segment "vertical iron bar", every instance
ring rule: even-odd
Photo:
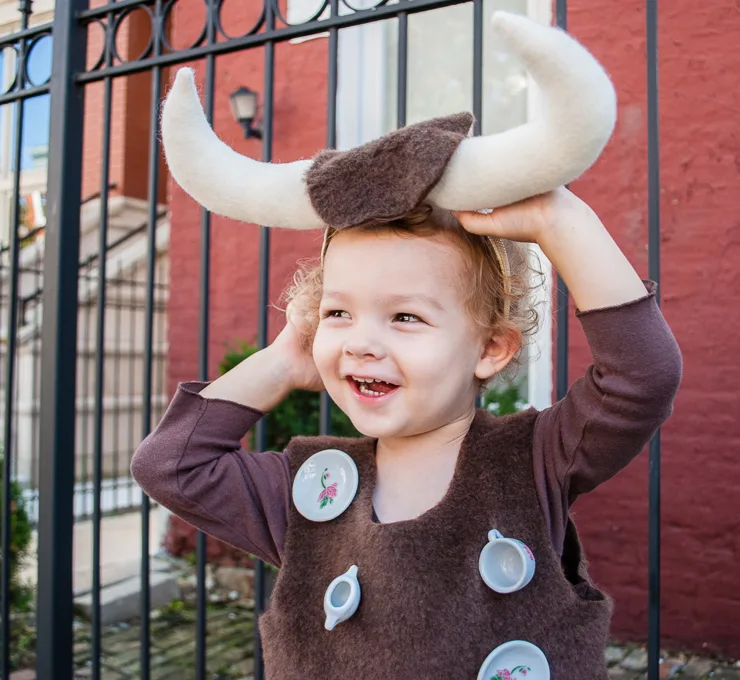
[[[121,287],[120,264],[113,280],[115,293],[113,306],[114,312],[114,324],[113,333],[114,345],[112,350],[115,358],[113,376],[112,392],[114,399],[112,426],[112,440],[115,444],[113,452],[113,481],[112,488],[115,511],[119,510],[118,495],[119,485],[118,481],[119,469],[119,421],[121,412],[120,405],[120,387],[121,355],[122,351],[121,346]]]
[[[482,116],[483,100],[482,96],[483,82],[483,11],[484,9],[483,0],[474,0],[473,6],[473,105],[474,125],[473,132],[476,137],[482,134]],[[482,395],[477,395],[475,403],[476,408],[482,408],[484,400]]]
[[[135,272],[130,272],[126,278],[128,297],[128,308],[130,312],[130,322],[129,337],[134,339],[137,335],[137,315],[135,314],[136,306],[137,289],[135,280],[136,276]],[[136,445],[134,407],[133,395],[135,387],[135,380],[133,371],[128,371],[127,392],[129,396],[128,415],[128,438],[129,444],[127,450],[132,452]],[[130,508],[133,504],[133,486],[130,480],[128,486],[127,503]],[[133,343],[129,343],[127,357],[130,362],[135,361],[135,351],[133,348]]]
[[[158,210],[159,160],[159,103],[161,87],[161,67],[155,66],[152,72],[148,174],[148,208],[144,340],[144,352],[142,390],[142,439],[148,435],[151,428],[152,366],[156,272],[156,258],[157,252],[156,237]],[[149,680],[151,663],[150,640],[151,605],[150,600],[150,498],[142,492],[141,501],[141,565],[140,569],[141,587],[140,616],[140,680]],[[161,0],[157,0],[155,7],[155,16],[153,42],[153,55],[158,56],[161,52],[161,47],[163,24]]]
[[[10,613],[11,529],[11,490],[13,435],[13,409],[15,386],[16,329],[18,310],[19,256],[20,184],[22,153],[22,138],[24,115],[24,102],[18,99],[14,105],[15,122],[13,155],[15,167],[14,188],[8,250],[9,262],[9,275],[7,333],[5,364],[5,395],[2,452],[2,520],[1,587],[0,613],[2,628],[0,675],[4,678],[10,678]],[[17,57],[19,88],[25,85],[25,62],[26,50],[25,41],[21,40],[18,45]],[[21,2],[21,30],[28,28],[28,18],[31,11],[30,1]]]
[[[565,31],[567,31],[567,0],[556,0],[556,24]]]
[[[327,101],[327,147],[332,149],[336,147],[337,111],[337,106],[336,102],[338,85],[338,53],[339,37],[337,28],[329,28],[328,58]],[[330,0],[330,7],[331,17],[335,17],[339,15],[339,0]]]
[[[88,8],[88,0],[57,0],[53,26],[53,70],[50,84],[51,111],[48,164],[47,214],[44,266],[42,343],[40,503],[38,545],[37,676],[57,680],[73,680],[73,509],[76,407],[75,402],[77,339],[77,320],[82,150],[84,111],[84,87],[75,84],[76,75],[84,71],[87,46],[87,31],[77,19],[78,14]]]
[[[101,498],[102,473],[104,374],[105,348],[105,320],[107,265],[108,199],[111,112],[112,104],[112,81],[108,76],[104,82],[103,114],[101,152],[102,150],[101,169],[100,217],[98,257],[98,285],[96,331],[96,382],[93,449],[94,453],[93,472],[92,567],[92,680],[100,680],[102,645],[101,640],[100,597],[101,583],[100,574]]]
[[[210,302],[209,298],[210,274],[211,215],[204,207],[201,211],[200,313],[199,360],[199,376],[202,381],[208,380]],[[206,581],[207,537],[200,530],[197,534],[196,557],[197,589],[196,640],[196,657],[195,662],[196,680],[205,680],[207,672],[206,650],[207,646],[207,604]],[[205,112],[209,123],[213,124],[215,77],[215,56],[211,53],[205,57],[206,84]],[[215,44],[215,13],[218,5],[215,0],[207,0],[207,45]]]
[[[649,277],[660,284],[660,180],[659,135],[658,31],[657,0],[646,0],[646,37],[648,142],[648,239]],[[660,430],[650,442],[649,451],[649,543],[648,674],[649,680],[658,680],[660,671],[659,667],[661,635],[660,628],[661,580],[661,459]],[[660,302],[660,289],[658,289],[658,302]]]
[[[328,57],[327,98],[327,121],[326,144],[327,148],[334,149],[336,145],[337,119],[338,60],[338,50],[339,40],[338,29],[330,27],[329,32]],[[322,391],[320,395],[320,408],[319,431],[322,435],[331,434],[332,404],[331,399],[326,391]],[[336,17],[339,13],[339,0],[330,0],[330,17]]]
[[[558,272],[557,277],[557,333],[556,352],[557,356],[556,367],[556,399],[559,400],[566,396],[569,382],[568,377],[569,314],[569,292],[566,284]],[[567,0],[556,0],[556,23],[562,30],[567,30]]]
[[[33,441],[32,450],[32,467],[31,476],[33,493],[32,500],[33,516],[36,522],[38,521],[39,503],[39,483],[40,422],[38,410],[35,408],[32,418]],[[34,314],[33,357],[32,363],[33,369],[33,385],[32,404],[39,404],[41,348],[40,317],[40,306],[37,299],[35,303]],[[40,291],[42,283],[41,273],[37,267],[35,272],[33,289]]]
[[[262,143],[262,162],[272,162],[273,147],[275,56],[275,45],[272,41],[265,43],[264,62],[264,93]],[[271,236],[269,227],[260,227],[258,314],[258,348],[262,349],[268,345],[269,317],[268,317],[269,291],[270,255]],[[263,680],[264,670],[262,649],[257,620],[265,608],[266,599],[265,566],[261,560],[256,560],[255,564],[254,659],[254,680]],[[267,450],[267,424],[263,418],[258,424],[255,434],[258,451]],[[275,11],[271,0],[267,0],[265,4],[266,30],[273,30],[275,25]]]
[[[483,4],[483,0],[474,0],[473,5],[473,114],[475,118],[474,129],[475,136],[482,134],[482,111],[483,105],[482,100],[483,78],[483,12],[484,8]]]
[[[157,267],[157,274],[156,279],[158,282],[155,291],[156,295],[154,307],[154,312],[156,316],[158,331],[157,336],[159,343],[155,360],[157,367],[157,379],[156,388],[154,393],[158,397],[164,393],[166,388],[165,379],[166,353],[161,352],[161,344],[166,332],[165,324],[166,304],[166,297],[163,302],[162,297],[165,296],[167,290],[165,277],[166,273],[165,269],[160,261]],[[161,403],[157,402],[154,409],[157,423],[161,419],[163,415]]]
[[[88,486],[89,476],[88,451],[89,453],[88,426],[89,422],[87,406],[88,402],[89,368],[89,361],[88,350],[91,334],[90,324],[91,318],[89,305],[91,282],[91,266],[88,261],[81,268],[81,275],[84,282],[84,293],[82,309],[82,313],[84,320],[82,324],[83,335],[81,345],[81,351],[78,355],[82,360],[82,376],[80,400],[82,404],[80,411],[82,421],[80,446],[81,454],[81,475],[82,516],[87,520],[89,492]]]
[[[398,52],[397,75],[397,128],[405,127],[407,118],[408,62],[408,12],[401,12],[398,17]]]

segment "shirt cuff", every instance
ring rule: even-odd
[[[576,306],[575,315],[580,318],[587,316],[621,309],[642,303],[655,297],[657,293],[658,286],[656,282],[646,278],[643,282],[646,289],[646,294],[636,299],[615,305],[590,309],[585,311],[581,311]]]
[[[259,410],[230,400],[215,398],[205,398],[199,394],[211,382],[190,381],[180,383],[171,408],[184,410],[195,409],[204,411],[198,425],[199,430],[215,428],[220,438],[225,437],[240,441],[244,436],[266,413]]]
[[[664,318],[656,298],[656,287],[653,281],[645,282],[647,294],[639,299],[610,307],[590,310],[580,315],[579,320],[589,344],[595,364],[601,372],[624,373],[635,371],[641,375],[640,382],[644,385],[649,375],[654,377],[656,372],[666,372],[662,379],[667,379],[680,369],[680,351],[673,335]]]

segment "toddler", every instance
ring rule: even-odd
[[[452,117],[415,126],[344,154],[330,151],[291,167],[254,167],[211,137],[186,76],[179,75],[164,111],[163,136],[172,174],[198,201],[223,214],[279,226],[325,227],[320,265],[299,274],[289,296],[286,325],[274,342],[211,383],[182,383],[162,421],[137,450],[132,465],[133,476],[151,497],[205,532],[281,568],[269,608],[259,621],[267,676],[271,680],[349,678],[487,680],[508,678],[606,680],[603,652],[611,618],[611,600],[591,583],[569,510],[574,501],[626,467],[669,415],[681,375],[681,355],[655,300],[655,283],[642,281],[591,208],[562,186],[590,164],[611,134],[596,92],[605,78],[586,51],[561,32],[503,14],[496,21],[537,78],[539,61],[548,63],[543,92],[557,70],[563,77],[545,110],[570,122],[557,133],[567,140],[577,126],[580,143],[547,148],[526,140],[526,129],[488,139],[468,140],[469,117]],[[526,244],[536,243],[568,284],[593,355],[593,365],[553,407],[499,417],[475,408],[476,399],[493,379],[514,364],[536,325]],[[325,390],[363,436],[356,439],[296,436],[283,452],[248,453],[239,445],[251,427],[294,389]],[[281,197],[294,184],[300,194],[290,203],[265,190],[259,207],[242,207],[238,192],[230,162],[263,183],[279,172]],[[484,164],[507,165],[493,150],[522,148],[500,181]],[[488,561],[497,542],[513,562],[497,565]],[[518,554],[531,571],[506,584],[507,569],[519,570]],[[562,108],[595,101],[583,116],[566,115]],[[473,143],[486,145],[483,165],[475,165]],[[194,143],[204,166],[193,180]],[[489,180],[496,186],[481,198],[475,192]],[[460,167],[477,168],[461,185]]]

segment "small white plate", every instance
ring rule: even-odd
[[[537,646],[525,641],[516,640],[507,642],[494,649],[484,662],[480,669],[477,680],[550,680],[550,675],[549,665],[544,654]]]
[[[294,479],[292,493],[293,502],[300,514],[312,521],[321,522],[331,520],[343,513],[352,502],[357,492],[359,477],[357,467],[353,459],[346,453],[337,449],[326,449],[314,454],[303,463]]]

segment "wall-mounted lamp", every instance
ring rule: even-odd
[[[254,138],[261,139],[262,135],[261,131],[252,127],[254,121],[256,117],[258,105],[258,93],[251,90],[247,87],[242,86],[230,93],[230,103],[233,115],[236,120],[243,128],[245,139]]]

